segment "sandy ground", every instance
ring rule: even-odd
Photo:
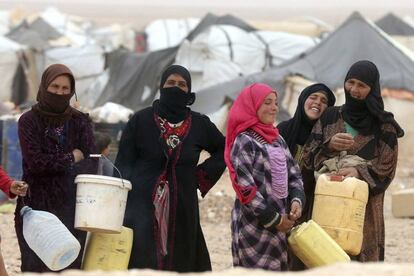
[[[230,224],[230,214],[234,198],[234,193],[229,182],[228,173],[226,172],[217,184],[204,199],[200,200],[200,208],[202,225],[206,240],[210,253],[214,271],[220,271],[232,267]],[[414,163],[400,162],[397,172],[397,176],[392,184],[387,191],[385,199],[386,247],[386,262],[401,263],[414,263],[414,219],[398,219],[393,217],[391,211],[391,193],[404,187],[410,187],[414,188]],[[19,275],[20,271],[19,267],[20,263],[19,251],[14,231],[13,214],[0,214],[0,225],[2,240],[1,246],[6,265],[10,275]]]

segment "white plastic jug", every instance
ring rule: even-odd
[[[58,218],[54,214],[44,211],[32,210],[30,207],[26,206],[21,209],[20,214],[23,218],[23,235],[26,241],[29,246],[45,264],[48,268],[54,271],[62,270],[74,262],[78,256],[81,248],[80,244],[78,241]]]

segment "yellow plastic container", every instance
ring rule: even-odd
[[[83,270],[102,270],[106,271],[113,270],[127,270],[131,253],[133,238],[133,233],[132,229],[122,226],[121,233],[117,234],[99,233],[88,233],[89,236],[85,250],[83,265]]]
[[[312,219],[322,227],[341,247],[344,251],[351,255],[358,255],[361,249],[363,238],[363,231],[366,205],[368,200],[369,190],[366,182],[353,177],[347,178],[341,181],[331,181],[331,177],[326,174],[322,174],[318,179],[315,190],[315,196],[312,214]]]
[[[341,262],[349,262],[350,258],[340,246],[313,220],[310,220],[299,225],[292,230],[288,239],[289,246],[293,252],[308,268],[312,268],[325,265]]]

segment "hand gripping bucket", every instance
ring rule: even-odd
[[[77,186],[75,220],[75,228],[84,231],[104,233],[121,233],[127,199],[128,191],[132,189],[132,185],[129,181],[119,178],[98,175],[86,174],[80,174],[74,179]]]

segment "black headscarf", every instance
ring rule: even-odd
[[[161,77],[160,86],[160,99],[155,101],[154,101],[153,105],[155,113],[169,122],[172,123],[177,123],[184,120],[188,116],[190,109],[186,106],[193,104],[195,100],[195,93],[191,93],[191,78],[190,74],[188,70],[182,66],[178,65],[171,65],[164,71]],[[167,88],[163,88],[164,85],[169,76],[175,74],[177,74],[184,78],[187,84],[188,88],[188,92],[183,91],[183,90],[176,86]]]
[[[350,79],[356,79],[363,82],[369,86],[371,90],[364,100],[359,100],[352,97],[349,91],[345,90],[346,101],[342,108],[342,116],[347,123],[360,132],[365,135],[375,134],[379,133],[382,123],[390,123],[395,127],[398,137],[404,136],[404,131],[395,120],[393,114],[384,110],[384,105],[381,93],[379,72],[375,64],[366,60],[362,60],[353,64],[350,68],[345,78],[345,82]]]
[[[282,122],[278,125],[278,129],[288,145],[290,150],[293,155],[294,153],[296,145],[304,145],[311,132],[313,127],[316,122],[315,120],[311,121],[308,117],[305,112],[304,105],[307,98],[312,94],[321,91],[325,92],[328,99],[328,106],[333,106],[336,100],[333,92],[324,84],[320,83],[316,83],[305,88],[301,93],[299,97],[297,107],[294,116],[289,120]]]

